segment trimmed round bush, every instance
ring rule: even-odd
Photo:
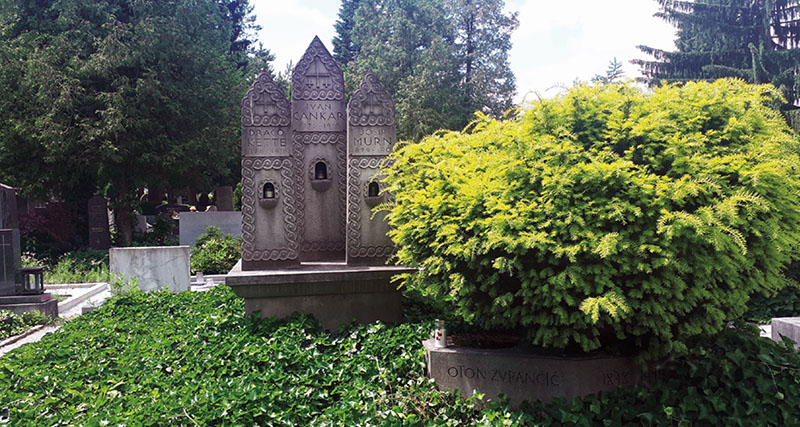
[[[389,217],[399,263],[422,268],[407,278],[405,285],[446,300],[466,322],[488,329],[519,329],[534,343],[546,347],[591,350],[619,341],[637,347],[646,356],[685,352],[688,337],[717,332],[745,311],[750,294],[772,294],[785,287],[784,266],[797,257],[800,238],[800,143],[774,108],[781,96],[773,87],[749,85],[734,79],[661,87],[649,95],[624,84],[574,88],[558,98],[536,102],[516,118],[498,122],[481,116],[466,131],[439,133],[416,143],[399,144],[387,174],[394,200]]]

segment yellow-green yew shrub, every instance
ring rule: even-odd
[[[778,112],[768,107],[781,97],[773,87],[752,85],[729,79],[660,88],[650,95],[623,84],[575,88],[559,97],[534,103],[515,120],[496,121],[481,117],[465,131],[442,133],[398,146],[387,174],[394,201],[388,208],[399,263],[422,268],[404,282],[428,295],[446,298],[468,322],[487,328],[517,328],[525,330],[534,344],[557,348],[578,346],[587,351],[619,340],[633,344],[651,356],[685,352],[688,337],[719,332],[729,320],[741,316],[751,293],[774,293],[785,286],[784,266],[798,255],[800,236],[800,144]]]

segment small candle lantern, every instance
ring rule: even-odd
[[[44,293],[43,280],[43,267],[27,267],[19,269],[20,276],[20,280],[17,284],[17,293],[21,295],[35,295]]]
[[[271,199],[275,198],[275,189],[273,184],[271,183],[265,183],[263,189],[263,198],[266,199]]]
[[[433,340],[434,338],[434,346],[438,348],[442,348],[447,347],[447,337],[445,325],[445,320],[436,319],[434,323],[435,323],[434,335]]]

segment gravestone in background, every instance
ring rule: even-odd
[[[305,261],[341,261],[345,260],[346,204],[346,129],[344,83],[342,70],[319,39],[315,37],[293,71],[292,78],[292,154],[294,163],[298,204],[297,229],[300,236],[300,260]]]
[[[353,265],[384,265],[393,252],[393,246],[387,234],[389,229],[386,219],[386,211],[372,215],[372,208],[385,201],[388,196],[379,180],[379,174],[383,161],[391,152],[396,141],[396,134],[394,105],[389,95],[380,81],[372,72],[368,72],[349,102],[347,127],[348,153],[347,233],[347,263]]]
[[[0,228],[7,229],[12,229],[19,228],[16,194],[15,193],[15,189],[4,184],[0,184]]]
[[[290,106],[285,96],[266,72],[261,72],[242,101],[242,269],[246,271],[299,265],[299,248],[300,236],[297,224],[301,204],[296,193],[302,189],[302,183],[295,182],[301,177],[296,172],[290,135]]]
[[[224,211],[222,212],[230,211],[234,211],[233,202],[233,188],[230,186],[220,186],[215,189],[214,196],[214,200],[218,211]]]
[[[91,198],[88,203],[89,244],[92,249],[101,250],[108,250],[111,246],[108,214],[107,201],[104,197],[98,195]]]
[[[18,229],[0,229],[0,296],[11,296],[16,294],[17,271],[21,268],[20,234]]]

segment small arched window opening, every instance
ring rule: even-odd
[[[379,187],[378,183],[374,182],[370,182],[368,185],[367,193],[368,197],[378,197],[379,195]]]
[[[323,162],[317,162],[315,166],[315,179],[320,180],[324,180],[328,179],[327,165]]]
[[[263,189],[263,198],[266,199],[274,199],[275,197],[275,188],[273,184],[268,182],[264,184]]]

